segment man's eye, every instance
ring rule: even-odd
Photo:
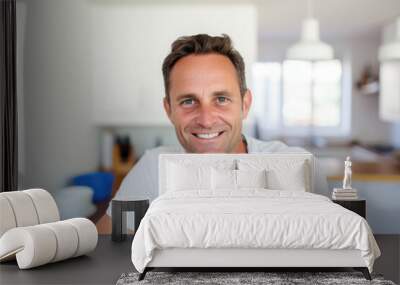
[[[194,100],[192,99],[186,99],[182,101],[181,100],[180,105],[185,106],[190,106],[194,104]]]
[[[225,97],[220,96],[222,97],[217,97],[217,102],[220,104],[224,104],[228,103],[229,99]]]

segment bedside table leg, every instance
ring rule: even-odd
[[[116,242],[123,241],[124,239],[124,225],[126,228],[126,214],[122,209],[122,204],[120,203],[114,203],[116,202],[112,203],[112,241],[118,241]]]
[[[140,281],[144,279],[146,274],[148,270],[146,267],[143,272],[139,274],[138,281]]]
[[[372,280],[371,276],[367,267],[357,267],[353,269],[356,269],[354,270],[360,271],[362,272],[365,278],[365,279],[370,280]]]
[[[135,234],[139,227],[141,221],[145,215],[146,212],[149,206],[149,204],[147,200],[145,203],[141,203],[141,204],[136,206],[134,210],[135,216]]]

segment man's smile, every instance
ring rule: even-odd
[[[221,132],[216,132],[200,133],[193,133],[191,134],[197,138],[204,140],[211,140],[217,138],[222,135],[225,131],[219,131]]]

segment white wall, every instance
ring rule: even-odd
[[[25,187],[42,187],[50,191],[54,190],[63,186],[67,178],[79,172],[95,170],[97,166],[97,132],[91,121],[90,74],[91,70],[89,65],[90,51],[88,38],[89,34],[89,26],[88,9],[84,1],[77,0],[67,1],[42,0],[38,1],[26,1],[27,12],[26,23],[26,32],[24,54],[24,85],[25,161]]]
[[[364,40],[360,39],[356,41],[337,42],[335,43],[330,42],[333,46],[335,50],[335,56],[340,59],[349,60],[351,64],[351,76],[353,84],[351,100],[351,135],[348,139],[357,139],[364,143],[393,143],[394,124],[384,122],[379,119],[379,107],[378,102],[380,98],[376,95],[366,96],[361,94],[355,87],[355,83],[359,78],[362,71],[366,65],[371,64],[377,68],[378,64],[377,56],[379,44],[379,41]],[[287,48],[294,42],[286,42],[270,40],[263,40],[259,45],[259,61],[279,61],[284,60]]]
[[[24,65],[24,43],[26,20],[26,6],[24,2],[17,2],[17,60],[17,95],[18,127],[18,189],[24,189],[25,158],[25,126],[24,119],[25,121],[24,110],[24,74],[23,69]]]
[[[257,18],[255,7],[251,5],[142,5],[116,3],[112,4],[99,1],[92,1],[90,6],[92,22],[91,28],[92,58],[92,77],[93,111],[94,121],[100,125],[136,125],[170,125],[162,106],[162,99],[164,95],[164,86],[161,68],[163,60],[170,50],[171,43],[180,36],[204,33],[215,35],[228,34],[232,39],[237,50],[242,54],[246,65],[250,66],[256,60],[257,46]]]
[[[372,143],[377,142],[388,143],[392,143],[392,130],[393,124],[382,121],[379,117],[379,95],[374,95],[366,96],[361,94],[357,89],[353,88],[352,105],[352,138],[361,140],[363,142],[368,142]],[[377,56],[378,52],[379,42],[359,42],[351,44],[351,53],[353,76],[353,83],[355,83],[359,78],[362,71],[366,64],[372,63],[375,68],[379,66]]]

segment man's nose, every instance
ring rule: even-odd
[[[196,123],[200,126],[204,128],[211,128],[215,125],[216,121],[216,117],[213,110],[212,106],[202,105],[199,109],[198,115],[196,119]]]

